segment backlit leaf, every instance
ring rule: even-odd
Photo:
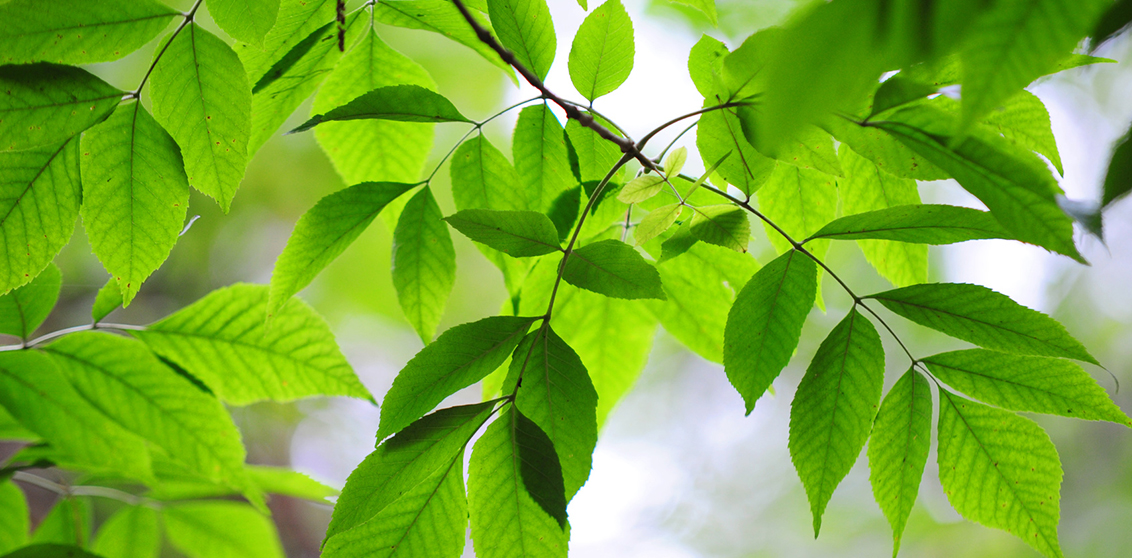
[[[624,203],[638,203],[649,199],[656,195],[667,186],[664,177],[654,173],[640,176],[628,182],[618,193],[617,199]]]
[[[749,196],[759,189],[771,175],[775,167],[775,161],[759,153],[744,137],[741,125],[733,110],[727,109],[709,112],[701,116],[697,128],[697,146],[704,161],[715,161],[731,153],[718,167],[719,176]]]
[[[481,209],[466,209],[443,219],[470,239],[487,245],[514,257],[528,257],[546,254],[561,250],[559,243],[559,233],[553,222],[544,214],[531,211],[500,211]]]
[[[510,414],[513,421],[515,453],[524,487],[529,495],[541,509],[555,519],[561,528],[566,529],[566,501],[564,493],[561,465],[552,441],[540,427],[523,414],[516,408],[510,408]]]
[[[470,122],[445,98],[436,93],[417,85],[394,85],[375,89],[347,103],[324,114],[315,116],[299,127],[294,129],[291,133],[306,131],[318,124],[326,122],[366,119],[388,120],[406,122]]]
[[[102,556],[114,556],[124,558],[158,558],[161,544],[157,512],[153,509],[143,506],[127,506],[112,514],[100,527],[90,549]]]
[[[513,156],[516,170],[527,199],[527,210],[546,212],[561,193],[575,186],[570,168],[563,129],[554,115],[546,105],[535,105],[521,110],[513,137]]]
[[[894,557],[898,552],[907,519],[916,500],[930,446],[932,400],[928,381],[916,370],[910,369],[890,390],[883,400],[870,436],[868,451],[870,478],[874,496],[892,527],[894,540]]]
[[[76,67],[42,63],[0,66],[0,88],[5,94],[0,97],[0,138],[0,152],[25,150],[40,147],[55,146],[103,120],[114,111],[125,93],[113,87],[86,71]]]
[[[42,324],[54,307],[59,296],[62,278],[59,268],[52,263],[29,283],[0,297],[0,333],[16,336],[26,340]]]
[[[718,17],[715,2],[715,0],[669,0],[673,2],[689,6],[699,11],[714,25],[718,24],[717,17]]]
[[[619,0],[608,0],[587,16],[574,37],[569,56],[569,73],[575,88],[587,99],[591,101],[616,89],[627,79],[633,67],[635,52],[632,21]]]
[[[100,322],[112,312],[122,306],[122,297],[121,292],[112,276],[99,290],[92,306],[92,318],[94,323]]]
[[[575,249],[566,259],[562,272],[563,280],[573,285],[611,297],[629,299],[652,298],[665,299],[659,275],[654,267],[645,261],[643,257],[629,245],[619,241],[610,239],[597,242]]]
[[[553,61],[556,47],[556,38],[550,12],[545,0],[487,0],[488,11],[492,24],[501,44],[512,51],[520,64],[532,72],[541,79],[545,79]]]
[[[715,84],[720,82],[723,71],[723,60],[730,52],[724,43],[704,33],[691,49],[689,53],[688,67],[690,76],[699,93],[706,98],[710,99],[716,94]],[[703,121],[701,116],[701,126]]]
[[[15,483],[8,480],[0,481],[0,536],[0,553],[7,553],[26,544],[30,527],[29,509],[26,499],[22,491]]]
[[[503,70],[515,81],[514,73],[508,64],[501,59],[490,47],[480,41],[456,7],[448,0],[385,0],[374,5],[374,16],[377,22],[404,28],[427,30],[444,36],[470,48],[482,56],[489,62]],[[477,16],[481,25],[487,28],[491,27],[482,16]]]
[[[430,188],[426,186],[411,198],[402,211],[394,231],[393,264],[393,282],[398,294],[398,300],[406,318],[426,344],[431,341],[444,310],[455,279],[455,252],[447,226]]]
[[[161,3],[148,0],[109,0],[94,2],[79,0],[68,0],[46,3],[35,0],[14,0],[0,6],[0,19],[4,24],[0,31],[0,64],[23,64],[39,61],[79,65],[116,60],[143,46],[170,24],[181,13]]]
[[[247,43],[262,44],[266,35],[275,25],[280,6],[280,0],[210,0],[208,4],[209,12],[218,26],[235,39]]]
[[[746,252],[750,236],[750,224],[745,210],[733,205],[725,204],[698,207],[694,208],[694,213],[690,230],[693,236],[705,242],[729,248],[738,252]]]
[[[600,181],[617,162],[621,158],[622,154],[617,146],[599,136],[591,129],[580,124],[575,119],[571,119],[565,124],[565,129],[571,144],[578,156],[581,180],[585,183]],[[595,121],[616,134],[620,135],[612,125],[598,116],[591,114]],[[622,183],[623,167],[612,178],[613,183]]]
[[[647,214],[638,224],[634,231],[634,237],[636,246],[640,246],[655,237],[664,232],[673,225],[680,215],[683,205],[681,204],[670,204],[655,209]]]
[[[830,223],[809,238],[852,239],[883,239],[903,242],[939,245],[980,239],[1011,238],[990,213],[969,208],[943,205],[922,204],[891,207],[842,217]]]
[[[275,527],[271,520],[245,504],[228,501],[200,501],[173,504],[163,507],[162,516],[166,535],[172,546],[190,558],[283,558],[284,554]]]
[[[1030,92],[1022,90],[1006,100],[998,107],[990,110],[985,121],[992,129],[1002,134],[1007,139],[1022,147],[1036,152],[1050,161],[1061,175],[1065,174],[1051,126],[1049,113],[1041,100]]]

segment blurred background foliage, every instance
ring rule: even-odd
[[[817,345],[852,302],[830,281],[823,282],[827,313],[810,317],[795,360],[774,385],[780,396],[762,401],[749,417],[720,367],[691,354],[661,331],[638,385],[611,414],[598,445],[590,480],[571,505],[572,553],[577,556],[721,557],[884,556],[891,552],[891,531],[871,496],[863,457],[832,498],[820,540],[813,541],[807,502],[786,450],[789,399]],[[116,311],[111,321],[145,324],[184,306],[216,288],[238,282],[266,283],[295,221],[320,198],[345,186],[310,134],[276,135],[255,157],[229,214],[194,190],[189,215],[200,215],[129,309]],[[931,280],[983,283],[1058,318],[1108,369],[1089,368],[1126,412],[1132,412],[1132,205],[1126,198],[1105,214],[1106,244],[1079,233],[1079,247],[1092,264],[1088,268],[1029,246],[989,241],[931,249]],[[625,0],[638,36],[636,67],[626,84],[598,106],[636,136],[671,116],[700,106],[686,70],[687,51],[704,32],[735,46],[755,30],[782,22],[803,0],[717,0],[719,27],[713,27],[701,13],[671,0]],[[387,224],[375,223],[302,294],[331,324],[346,355],[367,387],[380,399],[403,364],[422,346],[403,318],[390,280],[391,232]],[[1132,535],[1132,433],[1117,425],[1034,416],[1050,432],[1064,463],[1061,536],[1067,556],[1126,556]],[[1120,61],[1062,72],[1029,88],[1048,105],[1066,171],[1062,186],[1073,199],[1097,201],[1112,143],[1132,121],[1132,38],[1126,33],[1096,53]],[[260,404],[234,410],[253,463],[291,466],[336,487],[372,448],[379,410],[362,401],[320,399],[288,404]],[[531,95],[470,50],[427,33],[379,26],[380,37],[427,68],[443,94],[475,120]],[[1037,555],[1013,536],[962,521],[950,508],[937,481],[933,456],[903,540],[903,556],[1026,557]],[[440,329],[496,313],[507,297],[499,274],[462,235],[456,235],[458,278]],[[60,304],[41,332],[89,322],[89,306],[108,276],[94,257],[80,227],[57,261],[65,276]],[[271,506],[289,557],[315,556],[331,510],[277,496]],[[555,92],[577,98],[564,69],[570,41],[584,14],[573,0],[551,0],[560,51],[547,83]],[[859,293],[888,289],[852,243],[838,243],[828,260]],[[120,61],[91,67],[102,78],[127,90],[140,79],[152,57],[153,44]],[[958,347],[957,342],[899,320],[899,332],[921,356]],[[967,205],[978,203],[952,182],[921,183],[923,201]],[[451,125],[438,127],[427,175],[465,130]],[[491,141],[508,153],[514,112],[485,128]],[[39,521],[54,502],[54,494],[30,487],[34,520]],[[446,215],[455,211],[443,167],[433,188]],[[751,252],[765,264],[772,252],[757,226]],[[455,395],[450,403],[478,401],[477,386]],[[888,386],[902,373],[900,359],[892,357]],[[283,129],[303,121],[310,111],[309,100]],[[103,520],[113,504],[96,502],[95,521]],[[197,20],[219,34],[205,12]],[[694,135],[679,142],[694,151]],[[889,355],[898,349],[886,338]],[[185,10],[191,2],[170,2]]]

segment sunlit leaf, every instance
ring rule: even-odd
[[[117,107],[125,92],[118,90],[86,71],[76,67],[42,63],[0,66],[0,91],[5,92],[0,98],[0,138],[0,152],[25,150],[40,147],[55,146],[103,120]]]
[[[544,214],[531,211],[500,211],[481,209],[466,209],[443,219],[473,241],[482,243],[514,257],[528,257],[546,254],[561,250],[559,243],[559,233],[553,222]]]
[[[665,299],[659,275],[654,267],[645,261],[643,257],[629,245],[619,241],[610,239],[597,242],[576,249],[568,256],[562,271],[563,280],[576,286],[611,297],[629,299],[652,298]]]
[[[30,527],[29,509],[26,499],[21,489],[13,482],[6,480],[0,482],[0,525],[0,553],[7,553],[26,544]]]
[[[731,153],[718,167],[718,172],[722,178],[749,196],[759,189],[769,178],[775,167],[775,161],[762,155],[744,137],[741,125],[733,110],[728,109],[709,112],[701,116],[697,129],[697,146],[704,161],[715,161]]]
[[[870,480],[875,498],[892,527],[894,540],[894,556],[897,554],[908,517],[916,500],[929,452],[932,414],[932,400],[928,381],[916,370],[910,369],[890,390],[882,402],[869,441],[868,453]]]
[[[608,0],[587,16],[574,37],[569,56],[570,77],[576,89],[587,99],[591,101],[616,89],[627,79],[633,67],[635,52],[632,21],[619,0]]]
[[[1007,139],[1022,147],[1036,152],[1050,161],[1060,174],[1065,174],[1051,126],[1049,113],[1041,100],[1028,91],[1020,91],[1005,101],[998,107],[990,110],[985,121],[992,129],[1000,133]]]
[[[48,316],[58,300],[62,279],[60,269],[52,263],[29,283],[0,297],[0,333],[16,336],[26,340]]]
[[[122,306],[122,298],[121,291],[118,287],[113,277],[112,277],[99,289],[92,307],[92,319],[94,323],[100,322],[112,312]]]
[[[537,105],[521,110],[513,137],[513,156],[516,170],[527,199],[527,210],[546,212],[561,193],[574,187],[563,130],[557,119],[546,105]]]
[[[490,47],[480,41],[456,7],[448,0],[385,0],[374,5],[374,17],[379,23],[412,29],[426,30],[439,34],[470,48],[482,56],[489,62],[502,69],[515,81],[514,73],[508,64],[501,59]],[[477,16],[478,22],[486,28],[491,27],[482,16]]]
[[[732,249],[738,252],[746,252],[750,236],[750,224],[745,210],[736,206],[725,204],[698,207],[694,208],[694,213],[690,230],[691,234],[702,241]]]
[[[724,43],[704,33],[689,52],[688,67],[690,76],[699,93],[710,100],[717,92],[715,90],[716,84],[722,80],[723,66],[723,60],[730,52]]]
[[[0,6],[0,21],[5,22],[0,31],[0,64],[23,64],[39,61],[70,64],[86,64],[116,60],[143,46],[170,24],[181,13],[161,3],[148,0],[102,0],[95,2],[80,0],[64,0],[46,3],[36,0],[14,0]]]
[[[715,2],[715,0],[669,0],[672,2],[687,5],[699,11],[710,21],[712,25],[717,25],[717,12]]]
[[[282,558],[284,554],[274,525],[271,520],[245,504],[228,501],[200,501],[173,504],[163,507],[162,517],[166,535],[173,546],[189,558]]]
[[[943,205],[922,204],[898,206],[845,216],[829,223],[809,238],[852,239],[881,239],[912,243],[939,245],[982,239],[1011,238],[990,213],[969,208]]]
[[[100,527],[91,547],[93,551],[103,556],[112,556],[124,558],[158,558],[161,544],[157,512],[153,509],[143,506],[129,506],[121,509],[105,520]]]
[[[275,25],[281,2],[277,0],[210,0],[208,4],[209,12],[218,26],[235,39],[247,43],[262,44],[266,35]]]
[[[646,242],[664,232],[673,225],[680,215],[683,205],[681,204],[670,204],[653,210],[646,215],[638,224],[634,231],[634,237],[636,246],[640,246]]]
[[[554,59],[556,44],[556,37],[550,12],[546,0],[487,0],[489,16],[500,42],[514,54],[520,64],[532,72],[541,79],[545,79]]]
[[[393,281],[401,308],[409,322],[426,343],[431,341],[442,315],[455,280],[455,253],[447,226],[430,188],[426,186],[411,198],[402,211],[394,232]]]

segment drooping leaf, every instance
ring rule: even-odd
[[[535,105],[521,110],[513,137],[513,156],[516,170],[527,199],[527,210],[546,212],[557,197],[574,186],[572,179],[563,129],[554,115],[546,105]]]
[[[799,341],[802,327],[816,296],[816,266],[812,259],[795,250],[790,250],[760,269],[739,292],[728,315],[724,332],[723,361],[725,371],[732,384],[744,398],[747,415],[752,411],[757,401],[787,365]]]
[[[718,93],[716,89],[716,84],[721,83],[723,71],[723,60],[730,52],[724,43],[704,33],[691,49],[689,53],[688,67],[690,76],[699,93],[709,100]],[[700,126],[703,122],[701,116]]]
[[[321,115],[316,115],[290,133],[302,132],[324,122],[368,119],[387,120],[405,122],[470,122],[446,98],[426,88],[416,85],[394,85],[375,89],[341,106]]]
[[[697,147],[705,161],[715,161],[731,153],[718,167],[718,172],[722,178],[749,196],[759,189],[769,178],[775,167],[775,161],[762,155],[745,139],[740,123],[732,109],[713,111],[702,115],[697,126]]]
[[[38,328],[51,312],[59,296],[62,278],[59,268],[51,262],[44,270],[29,283],[0,297],[0,333],[16,336],[26,340]]]
[[[297,222],[285,248],[278,258],[273,272],[267,311],[269,320],[296,294],[308,285],[325,267],[345,250],[369,225],[386,205],[414,187],[414,184],[365,182],[344,189],[324,197]]]
[[[562,272],[563,281],[609,297],[631,299],[649,298],[666,299],[659,275],[654,267],[646,262],[642,256],[630,246],[622,242],[610,239],[597,242],[575,249],[566,259]]]
[[[501,211],[482,209],[466,209],[443,219],[473,241],[482,243],[514,257],[528,257],[546,254],[561,250],[559,243],[559,233],[553,222],[544,214],[531,211]]]
[[[223,210],[227,211],[243,177],[248,158],[247,147],[250,134],[252,101],[251,88],[241,62],[235,52],[223,41],[195,24],[189,24],[168,46],[152,72],[152,87],[154,116],[169,132],[180,148],[189,182],[195,188],[216,200]]]
[[[399,431],[429,411],[451,394],[477,382],[500,366],[519,343],[536,318],[505,316],[497,316],[453,327],[442,334],[413,357],[400,372],[385,397],[381,407],[381,423],[376,435],[379,440]]]
[[[1132,128],[1117,143],[1108,167],[1104,184],[1102,198],[1102,207],[1107,207],[1117,200],[1125,197],[1132,188],[1132,139]]]
[[[627,79],[633,67],[635,52],[632,21],[619,0],[608,0],[587,16],[579,28],[571,46],[569,61],[569,73],[575,88],[587,99],[591,101],[615,90]]]
[[[968,208],[944,205],[923,204],[898,206],[845,216],[833,221],[812,235],[810,239],[826,238],[847,240],[870,239],[881,239],[912,243],[940,245],[981,239],[1010,238],[990,213]]]
[[[23,64],[40,61],[79,65],[116,60],[143,46],[170,24],[181,13],[161,3],[149,0],[110,0],[95,2],[73,0],[45,3],[35,0],[14,0],[0,6],[0,21],[5,22],[0,31],[0,64]]]
[[[29,509],[25,496],[19,487],[14,483],[8,480],[0,481],[0,525],[0,552],[5,554],[26,544],[30,527]]]
[[[489,47],[480,41],[456,7],[448,0],[387,0],[374,5],[374,16],[377,22],[404,28],[427,30],[444,36],[468,47],[482,56],[489,62],[503,70],[515,81],[513,70]],[[480,24],[486,28],[491,27],[482,16],[476,16]]]
[[[634,231],[634,237],[636,246],[640,246],[655,237],[664,232],[672,226],[680,216],[683,204],[671,204],[660,207],[648,213],[638,224]]]
[[[868,456],[870,471],[870,480],[875,498],[892,527],[894,542],[893,556],[897,555],[907,519],[916,500],[929,452],[932,414],[932,400],[928,381],[914,369],[910,369],[891,389],[882,402],[869,441]]]
[[[143,506],[128,506],[114,513],[101,525],[91,547],[93,551],[103,556],[112,556],[124,558],[158,558],[160,549],[160,537],[157,512],[153,509]]]
[[[934,283],[902,288],[871,295],[890,310],[912,321],[946,334],[984,347],[1014,354],[1065,357],[1097,364],[1097,362],[1080,343],[1069,335],[1061,324],[1043,313],[1024,307],[1008,297],[983,286],[968,284]]]
[[[308,306],[300,300],[294,300],[275,315],[269,328],[264,325],[269,287],[261,285],[237,284],[216,290],[194,303],[140,331],[131,332],[158,354],[182,367],[206,385],[222,400],[233,405],[244,405],[263,400],[287,401],[317,395],[339,395],[371,399],[370,395],[360,382],[340,352],[326,323]]]
[[[695,207],[690,230],[691,234],[702,241],[732,249],[738,252],[746,252],[750,236],[750,224],[745,210],[739,207],[729,204]]]
[[[823,513],[835,488],[850,470],[866,441],[881,398],[884,372],[884,353],[879,336],[870,322],[854,308],[830,333],[818,349],[799,386],[791,406],[789,450],[810,502],[815,536],[819,533]]]
[[[167,538],[175,548],[190,558],[283,558],[284,554],[275,527],[271,520],[245,504],[227,501],[200,501],[172,504],[163,508],[162,517]]]
[[[217,25],[236,40],[246,43],[262,45],[267,34],[275,25],[280,6],[280,0],[210,0],[208,5],[209,11]]]
[[[1062,470],[1056,449],[1045,432],[1035,423],[1012,413],[972,402],[941,388],[938,430],[938,461],[941,483],[950,503],[963,517],[990,527],[1007,530],[1049,558],[1062,557],[1057,535],[1059,516],[1059,489],[1062,477]]]
[[[553,61],[556,47],[556,38],[550,12],[545,0],[487,0],[488,12],[494,29],[502,45],[512,51],[519,63],[541,79],[545,79]]]
[[[398,294],[398,300],[407,319],[425,343],[431,341],[444,310],[455,279],[455,252],[447,226],[430,188],[426,186],[411,198],[402,211],[394,231],[393,282]]]
[[[180,152],[174,140],[138,102],[134,101],[123,106],[106,121],[82,135],[82,158],[83,200],[81,215],[93,252],[116,281],[122,292],[124,306],[128,306],[144,282],[168,257],[182,230],[188,205],[189,189]]]
[[[122,297],[121,292],[112,276],[99,290],[92,307],[92,319],[94,323],[100,322],[112,312],[122,306]]]
[[[994,130],[1000,133],[1007,139],[1019,146],[1038,153],[1050,161],[1061,175],[1065,174],[1051,126],[1049,113],[1041,100],[1030,92],[1023,90],[1008,98],[999,106],[990,110],[986,116],[985,122]]]
[[[0,98],[0,138],[0,152],[25,150],[40,147],[55,146],[98,123],[114,111],[125,93],[80,68],[44,63],[0,66],[0,91],[5,92]]]
[[[1077,364],[1061,359],[1015,355],[980,349],[970,349],[939,354],[921,359],[936,377],[966,395],[1009,410],[1052,414],[1089,420],[1106,420],[1132,427],[1132,420],[1112,402],[1101,387]]]

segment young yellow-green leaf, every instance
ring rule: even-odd
[[[114,111],[125,93],[115,88],[81,68],[42,63],[0,66],[0,91],[4,92],[0,99],[0,152],[25,150],[38,147],[55,146],[103,120]]]
[[[26,544],[30,527],[29,511],[26,499],[20,488],[14,483],[6,479],[0,482],[0,554],[5,554]]]
[[[238,432],[228,412],[216,398],[198,389],[182,376],[163,364],[139,341],[100,332],[89,331],[68,335],[44,347],[43,351],[52,357],[58,369],[80,395],[92,406],[127,430],[136,434],[184,465],[193,473],[249,494],[249,498],[262,504],[262,496],[252,488],[244,472],[245,451]]]
[[[998,107],[991,110],[986,116],[985,123],[1015,144],[1038,153],[1050,161],[1060,174],[1064,174],[1062,163],[1051,127],[1050,116],[1043,102],[1030,92],[1023,90],[1006,100]]]
[[[916,500],[930,446],[932,400],[928,381],[914,369],[910,369],[891,389],[882,402],[869,441],[868,454],[870,481],[875,499],[892,527],[894,542],[893,557],[897,555],[907,519]]]
[[[477,382],[500,366],[519,343],[536,318],[505,316],[497,316],[461,325],[448,329],[410,360],[397,376],[382,402],[380,426],[376,435],[379,441],[399,431],[432,409],[450,395]]]
[[[456,266],[455,253],[447,226],[430,188],[426,186],[411,198],[402,211],[394,231],[393,264],[392,276],[400,305],[408,321],[426,344],[431,341],[444,310],[455,279]]]
[[[82,160],[83,200],[81,215],[93,252],[116,281],[122,292],[124,306],[128,306],[144,282],[169,255],[182,230],[187,210],[189,189],[180,153],[173,139],[138,102],[134,101],[123,106],[106,120],[82,136]]]
[[[241,182],[248,159],[247,147],[250,136],[252,97],[247,75],[236,53],[223,41],[195,24],[189,24],[168,46],[152,72],[152,86],[154,117],[166,128],[180,147],[189,183],[198,190],[215,199],[226,213]]]
[[[1114,404],[1101,387],[1077,364],[1062,359],[1015,355],[981,349],[970,349],[939,354],[921,359],[936,377],[966,395],[1009,410],[1052,414],[1089,420],[1105,420],[1132,427],[1132,420]]]
[[[723,72],[723,60],[730,52],[724,43],[704,33],[690,51],[688,63],[689,74],[695,86],[700,94],[710,101],[716,93],[716,84],[721,83]],[[700,125],[704,122],[702,115]]]
[[[882,171],[870,161],[858,155],[846,146],[841,146],[840,161],[845,174],[843,178],[838,180],[839,195],[842,200],[842,213],[850,215],[900,206],[915,206],[921,203],[916,183],[913,179],[895,177]],[[880,240],[859,240],[858,245],[869,262],[880,274],[894,285],[899,287],[927,282],[928,255],[926,245]]]
[[[728,378],[745,400],[747,415],[788,363],[799,341],[802,327],[816,296],[817,267],[812,259],[795,250],[791,250],[760,269],[739,292],[728,315],[724,332],[723,363]]]
[[[556,48],[556,37],[550,12],[545,0],[487,0],[488,14],[501,44],[509,49],[515,56],[518,62],[541,79],[545,79],[553,62]]]
[[[324,197],[297,222],[288,242],[276,263],[272,276],[267,311],[269,320],[297,293],[307,286],[325,267],[345,250],[369,225],[385,206],[415,186],[411,184],[365,182],[344,189]]]
[[[218,26],[235,39],[241,42],[262,45],[267,34],[275,25],[280,6],[280,0],[209,0],[208,5],[209,12]]]
[[[312,309],[300,300],[294,300],[275,315],[269,328],[264,326],[269,287],[261,285],[237,284],[216,290],[190,305],[140,331],[131,332],[159,355],[182,367],[206,385],[222,400],[233,405],[244,405],[264,400],[286,401],[317,395],[338,395],[372,399],[338,349],[329,327]]]
[[[386,120],[405,122],[471,122],[458,111],[452,103],[439,94],[418,85],[394,85],[375,89],[341,106],[321,115],[316,115],[290,133],[303,132],[323,122],[369,119]]]
[[[61,272],[55,264],[51,263],[29,283],[0,297],[0,333],[16,336],[26,340],[38,328],[51,312],[58,300],[62,279]]]
[[[750,224],[744,209],[730,204],[697,207],[693,208],[694,212],[690,232],[697,238],[705,242],[729,248],[738,252],[746,252],[750,236]]]
[[[559,474],[564,484],[558,488],[561,498],[563,489],[565,498],[560,502],[563,519],[566,504],[577,492],[589,477],[598,434],[596,412],[598,397],[586,369],[577,353],[549,327],[541,327],[523,339],[513,353],[507,377],[501,392],[508,393],[516,389],[515,409],[521,413],[520,424],[524,419],[531,421],[548,437],[559,462]],[[557,517],[558,509],[543,509]],[[524,476],[524,481],[530,486],[529,476]]]
[[[316,139],[346,183],[355,184],[366,181],[414,182],[418,180],[433,142],[433,124],[402,122],[384,120],[358,120],[321,124],[315,130]],[[345,54],[319,88],[311,109],[312,115],[327,112],[379,87],[401,84],[417,85],[431,90],[437,86],[423,67],[384,43],[373,30],[368,30],[364,38]],[[372,155],[376,152],[382,153],[379,158]]]
[[[153,509],[145,506],[127,506],[114,513],[101,525],[91,547],[92,550],[102,556],[112,556],[124,558],[158,558],[161,541],[160,537],[157,512]]]
[[[660,207],[647,214],[638,224],[634,231],[635,246],[640,246],[655,237],[669,229],[677,220],[684,205],[677,203]]]
[[[938,427],[938,461],[941,483],[950,503],[963,517],[987,526],[1007,530],[1049,558],[1062,557],[1057,534],[1059,518],[1059,489],[1063,474],[1056,449],[1046,433],[1035,423],[1010,412],[986,406],[963,398],[941,388]]]
[[[880,402],[884,375],[884,353],[879,336],[870,322],[854,308],[830,333],[818,349],[799,386],[791,406],[789,445],[791,457],[810,501],[815,537],[820,530],[822,515],[836,487],[852,467],[869,436],[870,428]]]
[[[162,515],[166,535],[172,546],[190,558],[283,558],[284,554],[277,531],[271,520],[245,504],[228,501],[200,501],[172,504],[163,508]]]
[[[635,52],[632,22],[619,0],[608,0],[587,16],[578,30],[572,43],[569,58],[569,73],[575,88],[587,99],[591,101],[615,90],[627,79],[633,67]]]
[[[1132,129],[1118,140],[1107,170],[1103,189],[1102,202],[1102,207],[1107,207],[1115,201],[1124,197],[1132,190]]]
[[[466,445],[492,413],[497,402],[443,409],[420,419],[382,444],[352,472],[336,505],[323,547],[324,556],[457,556],[464,547],[467,525],[467,507],[463,486],[463,458]]]
[[[965,341],[991,349],[1016,354],[1073,358],[1095,364],[1099,364],[1079,342],[1069,335],[1061,324],[1041,312],[1024,307],[1006,296],[983,286],[968,284],[934,283],[902,288],[871,295],[890,310],[912,321]]]
[[[544,214],[531,211],[502,211],[482,209],[466,209],[443,219],[471,240],[490,246],[513,257],[528,257],[546,254],[561,250],[558,231],[554,223]]]
[[[660,277],[655,267],[646,262],[642,256],[629,245],[617,240],[610,239],[593,243],[574,250],[567,258],[562,271],[562,279],[575,286],[611,297],[629,299],[654,298],[664,300],[666,297],[662,288]]]
[[[567,556],[568,534],[554,517],[549,514],[532,498],[524,484],[524,472],[519,458],[520,450],[517,430],[518,414],[514,409],[506,409],[475,444],[470,462],[468,494],[471,524],[471,534],[477,556],[481,558],[508,558],[520,556],[534,558],[563,558]]]
[[[689,6],[701,12],[710,22],[714,26],[718,24],[715,0],[671,0],[669,1]]]
[[[102,0],[95,2],[80,0],[64,0],[46,3],[36,0],[14,0],[0,6],[0,21],[5,22],[0,28],[0,64],[23,64],[39,61],[79,65],[116,60],[145,45],[181,13],[167,6],[150,0]]]
[[[92,319],[94,323],[98,323],[122,305],[122,298],[121,291],[118,287],[113,277],[112,277],[99,289],[92,307]]]
[[[656,195],[665,187],[666,183],[664,177],[654,173],[638,176],[630,181],[618,192],[617,199],[624,203],[638,203],[649,199]]]
[[[912,243],[940,245],[982,239],[1011,238],[990,213],[974,209],[953,206],[924,204],[899,206],[842,217],[828,224],[809,238],[814,239],[824,238],[848,240],[871,239],[881,239]]]
[[[687,159],[687,149],[684,147],[678,147],[670,152],[665,158],[663,164],[664,174],[669,177],[674,177],[680,174]]]
[[[149,452],[145,440],[123,429],[92,406],[72,387],[56,367],[52,359],[41,353],[32,351],[13,351],[0,353],[0,404],[25,427],[37,434],[65,456],[69,463],[81,465],[84,470],[108,473],[113,472],[131,478],[146,480],[152,477]]]
[[[775,167],[775,161],[764,156],[752,147],[744,136],[740,123],[733,110],[729,109],[709,112],[702,115],[697,126],[697,147],[705,161],[718,160],[732,152],[718,167],[718,172],[722,178],[749,196],[759,189],[770,177]]]
[[[575,186],[570,167],[563,129],[554,115],[546,105],[537,105],[523,109],[520,113],[513,136],[513,156],[515,167],[527,200],[527,210],[546,212],[561,193]]]
[[[374,16],[377,22],[404,28],[425,30],[439,34],[468,47],[505,72],[512,80],[516,80],[513,70],[488,46],[480,41],[454,4],[447,0],[398,0],[379,2],[374,7]],[[484,28],[490,29],[491,25],[481,16],[476,17]]]
[[[103,558],[89,552],[80,547],[68,544],[48,543],[40,543],[24,547],[4,556],[4,558]]]

